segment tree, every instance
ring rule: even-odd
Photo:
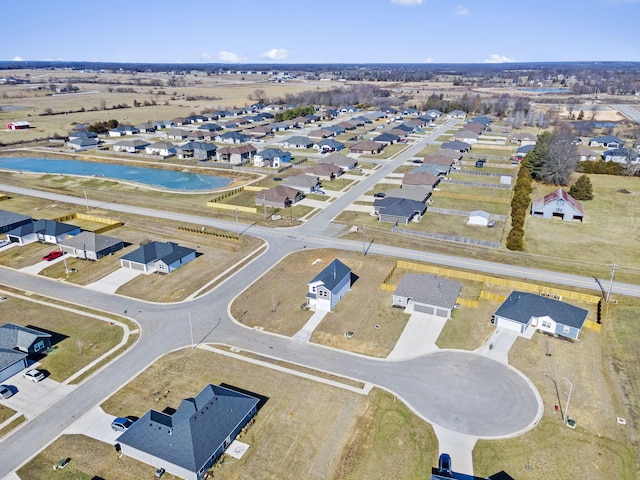
[[[582,201],[589,200],[593,200],[593,188],[591,182],[589,178],[586,174],[582,174],[577,180],[570,188],[569,193],[574,199]]]
[[[535,147],[527,156],[528,165],[533,179],[549,184],[556,185],[568,185],[571,173],[575,170],[578,160],[577,149],[574,142],[575,138],[575,133],[571,127],[565,124],[561,124],[555,128],[554,133],[544,132],[539,136]]]

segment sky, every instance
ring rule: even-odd
[[[3,0],[0,12],[0,60],[125,62],[144,63],[259,63],[264,64],[303,63],[487,63],[577,61],[640,61],[640,0],[404,0],[107,0]]]

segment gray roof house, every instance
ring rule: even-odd
[[[170,142],[155,142],[145,147],[145,153],[149,155],[157,155],[167,157],[176,153],[176,146]]]
[[[97,260],[105,256],[124,248],[124,242],[120,239],[87,231],[83,231],[77,235],[62,241],[59,245],[62,251],[76,258],[91,260]]]
[[[28,367],[28,356],[39,352],[45,350],[51,346],[51,335],[32,328],[31,328],[8,323],[0,326],[0,382],[2,382]]]
[[[566,192],[560,188],[544,196],[533,201],[531,207],[531,215],[535,217],[548,218],[559,217],[566,221],[580,220],[584,221],[585,213],[581,203],[573,198]]]
[[[624,141],[615,136],[611,135],[605,135],[592,138],[589,141],[589,146],[594,147],[603,147],[609,149],[616,149],[625,147]]]
[[[254,166],[261,167],[278,168],[282,167],[282,163],[289,163],[291,160],[291,153],[289,152],[274,148],[267,148],[256,153],[253,158]]]
[[[191,158],[203,161],[209,160],[216,157],[217,146],[213,143],[194,141],[190,141],[176,148],[178,158],[185,159],[189,159]]]
[[[346,170],[352,170],[356,168],[358,163],[358,160],[339,153],[333,153],[328,156],[320,159],[319,158],[318,163],[332,163]]]
[[[97,138],[93,138],[77,137],[78,138],[73,138],[66,142],[66,146],[71,149],[79,151],[89,149],[96,148],[100,142]]]
[[[125,455],[156,467],[164,468],[169,473],[188,480],[200,480],[257,412],[259,398],[221,386],[209,384],[194,398],[184,399],[173,415],[151,409],[116,439]]]
[[[147,273],[157,272],[162,273],[170,273],[185,264],[196,258],[196,251],[190,248],[180,246],[173,242],[160,242],[154,241],[144,245],[120,258],[121,267],[137,270]]]
[[[313,310],[331,311],[350,289],[351,283],[351,269],[336,258],[331,263],[310,281],[308,285],[308,292],[306,296],[307,305]]]
[[[257,192],[254,197],[257,206],[263,205],[280,208],[286,208],[300,201],[304,198],[303,192],[296,188],[285,185],[277,185],[277,186]]]
[[[396,288],[392,296],[392,305],[397,306],[404,307],[407,313],[419,312],[426,313],[443,318],[449,319],[455,306],[462,287],[462,283],[457,281],[447,279],[429,274],[415,274],[407,273],[402,279]]]
[[[417,201],[421,203],[425,203],[432,194],[432,188],[427,186],[413,185],[407,185],[400,188],[390,189],[386,191],[386,198],[402,198]]]
[[[0,234],[5,233],[9,231],[32,222],[32,218],[26,215],[15,213],[10,211],[0,210]]]
[[[492,321],[494,325],[512,330],[522,334],[530,327],[552,334],[577,340],[589,312],[586,310],[546,296],[532,293],[513,291],[493,315]]]
[[[313,148],[322,152],[320,153],[332,152],[336,152],[344,148],[344,144],[332,138],[328,138],[319,141],[313,145]]]
[[[292,136],[280,142],[280,143],[284,148],[299,149],[307,149],[313,147],[313,141],[308,138],[309,137],[303,136]]]
[[[37,241],[41,241],[46,243],[57,244],[69,237],[79,234],[81,229],[77,226],[51,220],[42,219],[22,225],[8,232],[7,233],[7,239],[12,242],[22,245]]]
[[[122,152],[133,153],[140,152],[144,151],[149,142],[139,139],[128,139],[117,142],[113,146],[113,150],[117,152]]]
[[[320,190],[321,186],[320,184],[319,177],[314,175],[308,175],[303,173],[303,174],[293,176],[289,177],[284,180],[283,184],[301,191],[304,193],[311,193]]]
[[[443,149],[447,149],[456,150],[460,152],[466,152],[470,150],[471,146],[470,144],[462,141],[456,140],[452,140],[454,141],[446,142],[442,143],[441,148]]]
[[[411,220],[419,221],[427,208],[426,203],[404,198],[387,197],[376,199],[373,204],[375,213],[378,217],[379,221],[407,225]]]

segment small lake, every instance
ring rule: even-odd
[[[76,175],[90,177],[103,177],[107,179],[128,181],[168,190],[181,191],[200,191],[211,190],[223,187],[230,183],[231,179],[226,177],[169,170],[105,163],[74,160],[65,160],[34,158],[11,158],[1,157],[0,162],[0,169],[28,172],[64,175]]]
[[[517,90],[521,91],[533,93],[571,93],[571,90],[568,88],[520,88]]]

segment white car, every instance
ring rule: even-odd
[[[42,372],[36,369],[31,369],[23,373],[23,377],[29,379],[35,383],[39,382],[45,378],[45,374]]]

